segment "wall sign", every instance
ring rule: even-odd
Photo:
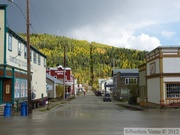
[[[10,94],[10,85],[6,85],[6,94]]]

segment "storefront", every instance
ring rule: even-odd
[[[7,6],[5,5],[0,5],[0,104],[5,103],[12,103],[17,100],[27,100],[27,43],[22,37],[6,26],[6,10]],[[46,56],[32,46],[30,46],[30,51],[31,83],[31,90],[33,94],[32,98],[33,100],[37,99],[41,99],[45,97],[47,97],[46,86]]]
[[[147,87],[148,103],[157,104],[162,106],[173,105],[175,104],[180,106],[180,67],[179,69],[180,63],[180,47],[176,46],[166,47],[161,46],[156,48],[150,52],[146,55],[146,71]]]

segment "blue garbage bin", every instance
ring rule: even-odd
[[[27,116],[27,106],[26,102],[23,102],[21,105],[21,116]]]
[[[10,117],[11,115],[11,105],[12,104],[8,103],[4,106],[4,116],[6,117]]]

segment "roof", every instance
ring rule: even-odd
[[[62,84],[64,83],[62,82],[56,78],[46,73],[46,78],[47,78],[55,83]]]
[[[7,6],[7,4],[0,4],[0,9],[5,9]]]
[[[106,81],[108,79],[98,79],[98,83],[101,83]]]
[[[27,45],[27,42],[24,40],[26,39],[24,39],[19,35],[9,28],[7,27],[8,34],[9,32],[11,34],[19,40],[26,45]],[[34,47],[31,45],[30,44],[30,48],[35,51],[39,54],[40,54],[44,57],[47,58],[47,56],[46,56]]]
[[[180,46],[178,45],[173,45],[171,46],[159,46],[155,48],[146,54],[146,56],[155,51],[155,50],[166,49],[180,49]]]
[[[167,49],[172,48],[173,49],[180,48],[180,46],[178,45],[173,45],[171,46],[159,46],[154,49],[154,50],[157,49]]]
[[[60,68],[64,70],[64,67],[60,65],[57,67],[51,67],[47,69],[54,70],[58,70]],[[65,70],[71,70],[71,68],[67,67],[65,67]]]
[[[67,86],[70,86],[74,83],[72,82],[65,82],[66,87]]]
[[[114,69],[113,72],[113,74],[117,74],[118,72],[123,73],[139,73],[138,69]]]
[[[0,9],[5,9],[7,6],[7,4],[0,4]]]

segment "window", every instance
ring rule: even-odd
[[[12,37],[9,33],[8,40],[8,50],[11,51],[12,51]]]
[[[125,85],[136,84],[137,84],[137,78],[125,78]]]
[[[35,51],[33,57],[33,61],[36,65],[36,52]]]
[[[22,43],[18,42],[18,55],[21,56],[21,44]]]
[[[38,56],[38,65],[41,65],[41,58],[40,60],[41,57],[39,53]]]
[[[44,58],[44,67],[46,67],[46,58]]]
[[[30,61],[32,61],[32,50],[30,50]]]
[[[180,96],[180,84],[176,84],[176,83],[173,84],[169,83],[171,84],[166,84],[166,90],[167,98],[179,98]]]
[[[121,89],[121,94],[129,94],[129,91],[131,90],[125,89]]]
[[[27,56],[27,49],[25,45],[24,47],[24,57],[26,60]]]

